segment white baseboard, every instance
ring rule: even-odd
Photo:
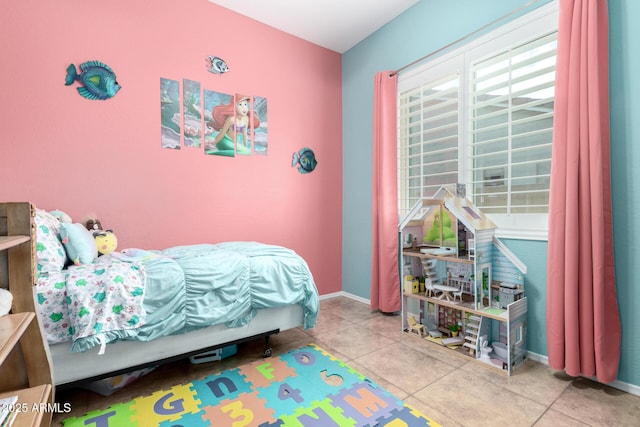
[[[370,304],[370,300],[358,296],[347,292],[341,291],[338,292],[322,295],[318,298],[321,300],[337,297],[341,296],[355,300],[364,303],[368,305]]]
[[[320,300],[324,300],[333,298],[341,296],[344,296],[345,293],[341,291],[337,292],[328,294],[320,295],[319,298]]]
[[[616,380],[616,381],[609,383],[604,384],[616,389],[626,392],[633,395],[640,396],[640,387],[635,385]],[[548,357],[546,356],[531,352],[527,352],[527,358],[534,361],[538,362],[547,366],[549,365],[548,361]],[[599,382],[595,377],[585,377],[584,378]]]
[[[535,353],[528,351],[527,354],[527,358],[545,365],[548,366],[548,357],[546,356]]]

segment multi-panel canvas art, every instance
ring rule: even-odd
[[[267,98],[237,93],[229,94],[206,89],[202,90],[199,82],[183,79],[182,106],[181,112],[179,98],[180,90],[178,81],[161,78],[161,119],[162,147],[176,149],[181,148],[181,138],[185,147],[203,147],[204,154],[229,157],[252,155],[250,154],[264,155],[268,154]]]

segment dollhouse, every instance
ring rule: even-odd
[[[400,257],[403,281],[402,298],[403,331],[415,330],[415,325],[409,325],[409,319],[417,318],[427,333],[425,339],[466,354],[476,360],[511,374],[513,370],[523,362],[526,355],[526,327],[527,299],[524,294],[524,276],[528,268],[495,236],[496,225],[464,195],[464,186],[441,187],[432,198],[418,201],[400,222],[399,229],[402,245]]]

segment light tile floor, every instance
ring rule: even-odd
[[[274,353],[281,353],[311,343],[318,345],[444,426],[543,426],[640,426],[640,397],[582,378],[571,378],[542,364],[528,360],[509,377],[499,371],[482,366],[470,358],[421,339],[415,335],[401,332],[401,320],[399,316],[387,316],[371,311],[366,304],[343,297],[322,300],[320,314],[317,324],[312,330],[293,329],[274,336],[269,340]],[[71,403],[72,414],[54,414],[52,425],[57,426],[68,416],[79,416],[91,410],[99,409],[216,372],[261,358],[263,341],[239,345],[237,355],[222,361],[196,365],[183,361],[165,365],[107,398],[78,388],[57,392],[56,401]]]

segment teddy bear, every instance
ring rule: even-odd
[[[99,219],[94,217],[95,216],[91,216],[86,219],[85,224],[85,225],[88,230],[94,232],[92,231],[102,230],[102,227],[101,223]]]
[[[99,255],[105,255],[114,252],[117,247],[117,238],[112,229],[104,230],[102,228],[101,221],[94,215],[90,215],[85,222],[86,227],[92,234],[96,243],[97,248]]]

